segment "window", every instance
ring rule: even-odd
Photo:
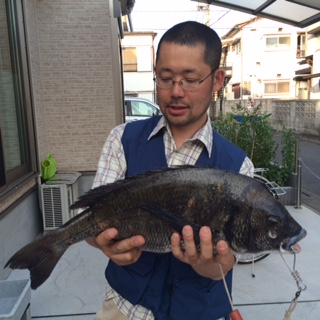
[[[136,98],[128,96],[125,99],[125,108],[126,122],[134,121],[136,120],[148,118],[154,116],[161,115],[161,112],[159,106],[152,102],[143,98]]]
[[[270,50],[288,49],[290,48],[291,40],[289,36],[274,36],[270,37],[266,37],[266,48]]]
[[[306,43],[305,45],[306,39],[306,38],[305,34],[298,34],[297,39],[297,58],[300,58],[305,57],[305,51]]]
[[[157,115],[159,110],[150,104],[143,102],[133,101],[131,102],[132,114],[134,116],[146,116],[144,117],[150,116]]]
[[[244,81],[243,83],[242,90],[242,95],[251,95],[251,84],[250,80],[248,83],[248,81]]]
[[[133,72],[137,71],[137,59],[136,48],[124,48],[122,49],[123,61],[123,70],[126,72]]]
[[[232,84],[232,91],[234,94],[234,99],[240,99],[241,95],[241,92],[240,83],[234,83],[236,84]]]
[[[26,50],[22,0],[0,0],[0,196],[13,188],[25,178],[35,172],[35,148],[33,128],[29,81],[28,76],[27,54]]]
[[[239,54],[241,51],[241,43],[242,42],[238,41],[237,42],[233,44],[232,48],[232,52],[233,51],[237,54]]]
[[[290,82],[288,81],[280,81],[278,82],[265,82],[264,85],[264,94],[267,95],[286,94],[290,93],[289,92],[290,86]]]

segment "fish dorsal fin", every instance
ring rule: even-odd
[[[197,169],[205,168],[200,166],[186,165],[176,166],[168,168],[165,168],[148,171],[144,173],[133,176],[120,180],[118,180],[112,183],[100,186],[96,188],[90,190],[79,198],[80,199],[69,208],[74,209],[94,206],[93,205],[99,202],[105,195],[110,193],[115,192],[119,189],[122,193],[127,187],[129,189],[132,185],[139,182],[139,180],[143,181],[146,178],[155,178],[164,174],[173,172],[181,170],[185,170],[199,168]],[[218,169],[214,168],[209,168],[212,169]]]
[[[90,207],[96,203],[104,196],[109,193],[113,192],[121,188],[127,187],[129,188],[131,184],[138,180],[148,177],[156,176],[164,173],[170,171],[174,171],[189,168],[195,168],[194,166],[188,165],[181,166],[175,166],[175,167],[159,169],[148,171],[144,173],[129,177],[124,178],[126,179],[118,180],[109,184],[99,186],[90,190],[80,197],[78,201],[71,205],[70,209],[77,209],[86,207]]]

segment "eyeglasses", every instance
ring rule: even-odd
[[[172,78],[160,77],[154,77],[153,79],[156,84],[159,88],[166,89],[171,89],[173,86],[175,82],[179,83],[182,89],[189,91],[193,91],[197,89],[199,85],[212,75],[215,71],[214,69],[211,73],[204,78],[200,80],[199,79],[187,78],[182,79],[178,80],[173,80]]]

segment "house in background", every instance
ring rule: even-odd
[[[144,98],[154,102],[155,100],[155,87],[153,79],[154,75],[154,59],[155,55],[154,46],[154,39],[157,34],[152,32],[125,32],[124,37],[121,42],[122,48],[123,70],[124,92],[125,96],[130,96]]]
[[[227,63],[232,65],[232,77],[226,87],[226,98],[231,100],[234,99],[245,99],[250,96],[254,98],[292,99],[296,98],[296,92],[294,79],[298,64],[302,59],[297,54],[298,40],[301,35],[305,33],[304,29],[297,28],[283,23],[259,17],[256,17],[245,22],[235,25],[222,39],[224,50],[227,55]]]
[[[305,33],[300,35],[300,43],[298,43],[298,53],[302,59],[299,63],[300,68],[295,72],[296,90],[296,94],[298,98],[305,99],[320,99],[320,23],[316,23],[306,28]]]

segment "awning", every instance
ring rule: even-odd
[[[320,73],[315,73],[317,74],[312,74],[304,76],[303,75],[303,79],[307,79],[316,78],[320,77]]]
[[[239,37],[235,38],[232,42],[232,45],[234,45],[239,42],[240,42],[241,38]]]
[[[311,67],[313,64],[313,55],[309,55],[309,56],[304,57],[304,59],[297,63],[300,65],[307,64],[309,64]]]
[[[297,76],[292,79],[295,81],[306,81],[313,78],[317,78],[319,77],[320,79],[320,73],[315,73],[317,74],[301,75]]]
[[[278,21],[298,27],[303,28],[320,21],[320,0],[248,0],[244,1],[234,0],[190,0],[193,1],[200,2],[217,6],[223,7],[261,17]]]
[[[311,67],[307,67],[309,68],[305,68],[300,70],[295,71],[295,75],[310,75],[311,73]]]

